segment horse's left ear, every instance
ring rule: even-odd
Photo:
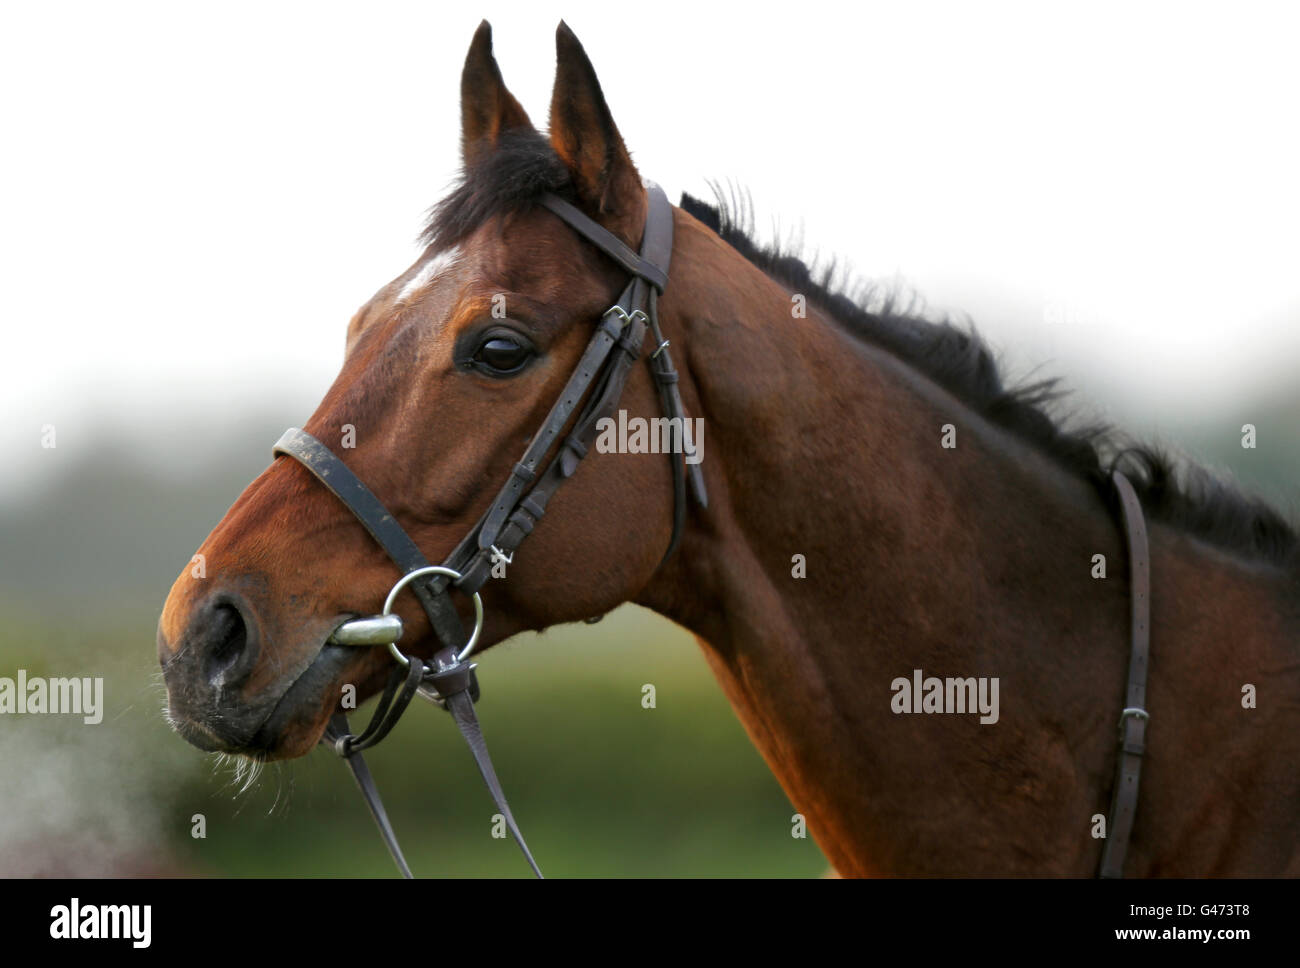
[[[549,116],[551,145],[570,171],[581,202],[595,213],[638,224],[644,204],[645,193],[640,178],[609,111],[593,67],[582,46],[567,24],[561,21],[556,33],[557,70]]]

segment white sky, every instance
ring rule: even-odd
[[[189,416],[216,426],[275,390],[304,421],[337,370],[350,313],[412,261],[423,211],[443,193],[458,164],[459,70],[478,19],[489,18],[506,83],[543,127],[553,74],[555,22],[564,15],[591,54],[617,121],[641,169],[676,196],[683,189],[709,197],[705,178],[733,178],[752,191],[762,228],[802,229],[810,248],[844,257],[865,277],[906,280],[937,310],[966,311],[1021,375],[1037,364],[1063,375],[1100,411],[1211,417],[1239,395],[1290,380],[1300,353],[1300,59],[1294,50],[1300,18],[1281,4],[732,4],[490,3],[7,3],[0,10],[0,296],[5,352],[0,438],[11,487],[41,462],[40,425],[55,423],[63,451],[112,420],[130,437],[144,437]]]

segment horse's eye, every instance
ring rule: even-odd
[[[497,335],[482,343],[473,356],[473,361],[490,371],[500,374],[512,373],[521,369],[533,355],[531,348],[509,337]]]

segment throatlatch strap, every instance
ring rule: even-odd
[[[684,437],[686,416],[678,387],[678,374],[673,364],[669,346],[660,329],[657,314],[657,296],[665,289],[673,245],[673,221],[671,205],[660,186],[650,182],[647,187],[648,207],[641,254],[637,255],[620,240],[574,206],[555,195],[543,196],[541,203],[636,277],[619,302],[629,313],[640,309],[646,316],[650,332],[655,342],[649,361],[665,415],[678,424]],[[663,560],[670,558],[679,543],[685,520],[685,486],[682,475],[688,476],[693,497],[701,507],[708,507],[707,491],[700,463],[685,464],[684,456],[669,452],[668,457],[672,466],[674,485],[674,512],[672,536]]]
[[[1103,878],[1118,878],[1123,876],[1124,861],[1135,819],[1148,716],[1145,693],[1149,651],[1150,607],[1149,542],[1141,505],[1132,484],[1121,472],[1115,471],[1111,476],[1121,500],[1130,568],[1131,653],[1125,707],[1121,713],[1119,751],[1110,822],[1105,841],[1099,874]]]

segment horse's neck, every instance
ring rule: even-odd
[[[832,861],[842,871],[1089,871],[1099,850],[1082,825],[1106,810],[1115,728],[1129,654],[1127,565],[1120,532],[1093,488],[976,414],[884,352],[861,345],[810,309],[807,319],[791,318],[789,295],[748,264],[728,274],[733,292],[676,317],[685,334],[688,399],[708,430],[703,456],[712,502],[703,522],[692,527],[677,558],[639,600],[698,633],[712,667],[748,730]],[[894,682],[917,671],[924,676],[998,678],[1000,722],[981,725],[978,714],[902,715],[894,711]],[[1095,554],[1106,556],[1107,580],[1092,577]],[[955,431],[955,447],[944,447],[945,423]],[[692,271],[682,259],[675,282]],[[685,282],[716,286],[716,277]]]

